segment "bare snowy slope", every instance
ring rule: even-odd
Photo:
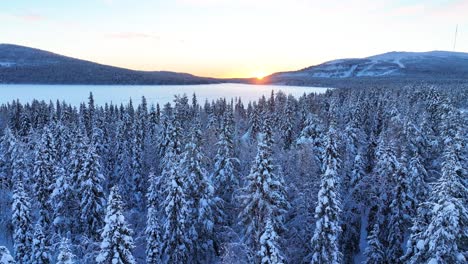
[[[313,66],[297,71],[276,73],[267,77],[266,82],[271,83],[286,83],[299,80],[306,81],[312,78],[356,78],[365,77],[372,78],[376,77],[383,78],[389,78],[402,77],[423,79],[428,78],[468,78],[468,53],[440,51],[432,51],[428,52],[391,52],[364,58],[344,59],[330,61],[319,65]]]

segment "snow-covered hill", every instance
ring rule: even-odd
[[[392,78],[397,77],[420,78],[435,78],[439,77],[448,78],[468,78],[468,53],[441,51],[431,51],[429,52],[390,52],[364,58],[340,59],[309,67],[298,71],[275,73],[267,78],[267,82],[274,83],[282,83],[294,80],[306,80],[312,78],[350,78],[369,77]]]

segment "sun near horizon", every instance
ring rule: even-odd
[[[258,71],[260,72],[256,72],[252,75],[258,80],[261,80],[268,75],[264,72],[262,71]]]

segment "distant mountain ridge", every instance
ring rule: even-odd
[[[346,80],[365,80],[372,81],[372,79],[387,79],[391,80],[396,79],[412,79],[416,80],[437,79],[468,79],[468,53],[441,51],[432,51],[428,52],[390,52],[378,55],[362,58],[341,59],[330,61],[296,71],[275,73],[266,77],[264,83],[277,84],[305,84],[322,81],[329,82],[333,80],[337,82],[342,82]]]
[[[398,83],[404,81],[416,82],[428,80],[443,82],[447,81],[468,82],[468,53],[443,51],[417,52],[390,52],[363,58],[340,59],[327,62],[295,71],[275,73],[260,80],[253,78],[238,78],[224,79],[194,76],[190,74],[165,71],[139,71],[105,65],[69,57],[38,49],[10,44],[0,44],[0,83],[19,84],[131,84],[137,85],[178,84],[208,84],[232,82],[237,83],[319,86],[336,87],[348,86],[351,82],[357,85],[369,83]]]
[[[38,49],[31,48],[12,44],[0,44],[0,83],[5,83],[18,84],[22,83],[35,84],[149,84],[202,84],[219,83],[223,81],[213,78],[200,77],[185,73],[181,73],[165,71],[139,71],[110,66],[73,58]]]

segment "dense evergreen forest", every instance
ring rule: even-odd
[[[171,104],[149,105],[145,98],[122,105],[96,105],[91,93],[87,102],[76,107],[63,102],[11,102],[0,107],[0,263],[40,264],[55,263],[367,263],[466,263],[468,256],[468,203],[467,174],[468,85],[439,86],[413,85],[405,87],[334,89],[322,94],[307,94],[298,98],[279,92],[252,102],[243,102],[239,99],[198,102],[196,96],[177,95]]]

